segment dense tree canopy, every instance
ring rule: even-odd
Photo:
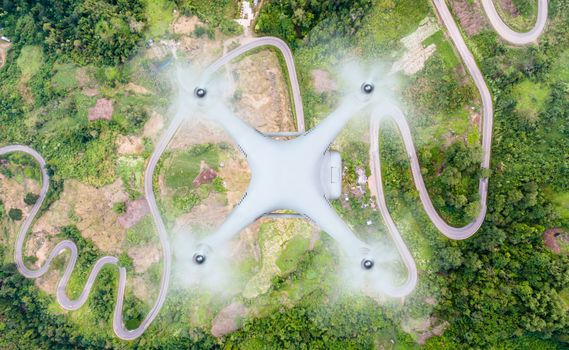
[[[140,40],[145,24],[142,1],[136,0],[47,0],[39,1],[17,0],[5,0],[2,9],[6,35],[12,38],[16,45],[41,44],[51,51],[70,53],[73,58],[80,62],[104,63],[109,64],[123,62],[135,51]]]

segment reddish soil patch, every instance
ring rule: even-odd
[[[118,220],[121,226],[127,229],[133,227],[137,223],[145,216],[149,213],[149,208],[147,202],[145,198],[141,198],[134,201],[127,202],[127,208],[126,213],[118,218]]]
[[[544,243],[547,248],[551,251],[556,254],[560,254],[561,250],[556,238],[556,237],[564,232],[565,231],[561,228],[552,228],[545,231],[543,236],[544,238]]]
[[[95,106],[89,109],[88,114],[88,120],[91,121],[102,119],[111,120],[113,111],[112,101],[107,99],[102,98],[98,99]]]
[[[461,25],[464,29],[468,36],[472,36],[477,34],[481,32],[486,26],[486,19],[485,15],[481,11],[480,5],[476,0],[471,4],[466,0],[452,0],[452,7],[455,13],[459,19]]]
[[[520,14],[517,8],[513,2],[512,0],[500,0],[499,3],[499,4],[504,11],[510,15],[514,17],[516,17]]]
[[[471,124],[476,126],[479,127],[481,126],[481,117],[479,113],[473,113],[471,116],[470,120]]]
[[[335,91],[337,88],[337,83],[333,80],[328,72],[323,70],[318,69],[311,72],[311,73],[315,90],[319,93],[329,92],[330,91]]]
[[[239,320],[245,316],[247,312],[245,306],[239,303],[232,303],[221,310],[215,318],[212,323],[212,327],[211,332],[215,337],[220,337],[230,333],[236,330],[240,327]]]
[[[203,184],[208,184],[212,182],[217,176],[217,174],[214,170],[207,166],[203,166],[199,175],[192,182],[193,186],[198,187]]]

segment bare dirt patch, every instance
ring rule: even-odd
[[[150,118],[145,124],[143,133],[143,137],[150,137],[155,143],[157,140],[157,138],[160,132],[164,127],[164,118],[160,114],[155,111],[151,110],[149,114],[150,114]]]
[[[117,153],[122,155],[126,155],[141,154],[144,149],[143,141],[141,137],[133,136],[127,136],[121,135],[116,139],[117,149]]]
[[[44,245],[51,244],[47,238],[59,233],[62,226],[76,225],[83,237],[90,239],[100,250],[106,253],[114,254],[119,252],[121,244],[125,237],[126,231],[118,222],[118,215],[112,209],[114,203],[128,200],[128,196],[122,189],[122,182],[118,181],[110,185],[98,189],[81,183],[75,180],[67,180],[64,185],[64,189],[59,200],[52,204],[50,210],[40,217],[32,229],[28,245],[37,246],[34,242],[37,239],[43,239],[39,252],[51,250],[51,246],[45,249]],[[37,264],[42,264],[46,257],[35,254],[38,259]]]
[[[228,134],[223,129],[219,124],[204,119],[196,118],[197,119],[192,119],[183,124],[169,144],[169,149],[186,149],[194,145],[201,144],[209,144],[207,143],[216,144],[223,143],[234,144],[234,142]]]
[[[84,88],[82,92],[85,96],[89,97],[93,97],[98,95],[99,94],[99,90],[96,88]]]
[[[271,51],[265,50],[246,57],[232,66],[231,70],[235,83],[235,91],[233,99],[237,114],[253,126],[264,132],[275,132],[296,130],[285,78],[275,53]]]
[[[34,180],[28,179],[24,179],[20,182],[14,179],[10,179],[0,173],[0,198],[7,212],[10,208],[16,208],[22,210],[23,218],[27,216],[32,207],[24,203],[24,196],[29,192],[38,194],[40,191],[40,184]]]
[[[520,15],[520,14],[516,6],[513,2],[512,0],[499,0],[499,6],[508,14],[513,17],[516,17]]]
[[[146,244],[148,245],[133,247],[128,250],[128,255],[133,259],[133,265],[135,273],[145,273],[152,264],[157,263],[160,259],[161,255],[160,251],[156,245],[152,244]]]
[[[86,67],[81,67],[76,70],[75,76],[77,83],[78,87],[82,88],[85,87],[89,86],[91,82],[88,71]]]
[[[316,69],[311,72],[313,83],[314,88],[317,93],[322,93],[334,91],[337,89],[337,84],[335,80],[331,78],[330,73],[324,70]]]
[[[149,213],[149,207],[147,202],[145,198],[141,198],[136,200],[128,202],[126,206],[126,213],[120,216],[118,220],[121,226],[127,229],[132,227],[135,225]]]
[[[556,254],[560,254],[561,253],[561,249],[558,242],[557,243],[557,237],[565,231],[561,228],[552,228],[547,230],[546,230],[543,235],[544,241],[545,246],[551,251]]]
[[[214,229],[220,226],[227,216],[229,212],[229,209],[221,198],[217,196],[209,196],[191,210],[190,212],[179,217],[176,222],[174,231],[189,227],[199,227],[205,229]]]
[[[233,156],[229,155],[223,158],[223,164],[221,164],[218,174],[224,181],[224,186],[227,190],[226,194],[228,207],[232,207],[237,204],[245,192],[250,181],[250,170],[246,160],[242,154],[236,151]]]
[[[197,25],[201,24],[201,21],[195,16],[190,17],[184,16],[179,16],[171,25],[171,31],[176,34],[183,35],[187,35],[193,33]]]
[[[145,95],[149,95],[153,94],[153,92],[142,86],[129,82],[124,88],[124,90],[132,92],[136,94]]]
[[[199,38],[185,35],[174,44],[174,48],[169,50],[171,52],[175,51],[184,53],[188,61],[191,62],[194,67],[200,67],[202,68],[208,65],[223,54],[223,41],[219,40],[211,40],[205,35]],[[196,26],[202,22],[197,21]],[[169,47],[173,47],[172,43]]]
[[[0,69],[5,65],[7,57],[7,53],[11,46],[11,44],[2,40],[0,40]]]
[[[133,293],[135,297],[139,298],[141,300],[147,301],[149,297],[149,292],[146,280],[143,276],[134,276],[132,280],[132,283],[128,283],[126,284],[132,286]]]
[[[451,4],[453,9],[459,20],[462,27],[465,31],[468,36],[473,36],[479,33],[487,27],[487,20],[485,15],[481,9],[481,5],[478,1],[456,0],[452,0]]]
[[[96,101],[96,105],[88,110],[88,120],[93,121],[101,119],[107,120],[111,120],[113,111],[113,105],[111,100],[105,98],[101,98]]]
[[[240,303],[235,302],[223,308],[217,315],[213,321],[211,331],[212,335],[216,337],[220,337],[235,331],[240,327],[240,320],[244,318],[247,314],[247,310],[245,306]]]

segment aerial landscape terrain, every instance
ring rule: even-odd
[[[0,349],[569,349],[569,0],[5,0],[0,3]]]

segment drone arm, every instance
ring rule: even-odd
[[[338,216],[337,212],[333,209],[328,201],[323,197],[310,201],[310,202],[303,210],[309,218],[313,221],[324,231],[337,241],[342,248],[345,249],[347,254],[358,254],[362,249],[366,250],[368,246],[365,242],[359,240],[345,222]]]
[[[325,119],[319,123],[316,127],[299,139],[304,140],[314,149],[325,149],[330,145],[352,117],[363,110],[367,106],[367,102],[359,96],[355,95],[345,99],[340,106]]]
[[[226,131],[234,140],[245,154],[246,157],[262,147],[266,144],[266,137],[233,113],[223,103],[213,103],[203,110],[213,120],[221,124]]]
[[[215,233],[203,239],[201,243],[212,248],[214,248],[228,241],[238,234],[267,211],[261,200],[256,200],[246,193],[240,203],[235,206],[233,210]]]

